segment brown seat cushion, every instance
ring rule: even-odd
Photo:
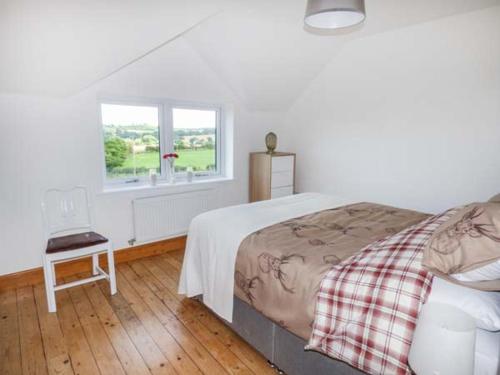
[[[87,232],[85,233],[81,233],[53,238],[49,239],[47,245],[46,253],[54,253],[64,251],[73,250],[96,245],[104,243],[108,241],[106,238],[97,233],[93,232]]]

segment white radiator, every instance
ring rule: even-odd
[[[209,190],[203,190],[150,197],[140,198],[132,200],[133,210],[134,239],[130,241],[132,245],[135,242],[140,243],[172,237],[180,235],[186,234],[191,220],[197,215],[214,208],[215,194],[215,190],[211,189]]]

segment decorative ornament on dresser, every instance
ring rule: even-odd
[[[270,132],[266,135],[265,140],[265,141],[267,149],[267,154],[272,154],[274,153],[277,146],[277,136],[275,133],[271,132]]]
[[[174,184],[175,184],[176,180],[175,179],[175,160],[180,156],[176,153],[168,153],[163,155],[163,159],[167,160],[167,161],[169,165],[169,183]]]

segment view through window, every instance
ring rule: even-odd
[[[148,175],[150,170],[155,169],[159,174],[160,170],[159,116],[159,107],[106,104],[102,104],[102,117],[104,136],[106,172],[108,178],[127,178]]]
[[[190,166],[194,172],[206,172],[215,171],[217,168],[216,142],[217,144],[217,112],[214,110],[206,110],[177,108],[173,108],[174,151],[179,155],[175,165],[175,170],[178,172],[186,171]]]
[[[187,170],[193,171],[198,178],[219,173],[219,159],[220,115],[218,109],[192,106],[173,106],[167,103],[163,104],[142,105],[106,103],[101,104],[101,111],[104,136],[105,164],[107,180],[125,181],[129,182],[139,180],[143,180],[154,171],[165,179],[168,175],[166,162],[162,162],[162,155],[167,153],[176,152],[179,156],[175,161],[175,173],[183,176]]]

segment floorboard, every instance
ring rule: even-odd
[[[57,315],[61,328],[64,339],[75,374],[84,375],[91,375],[100,373],[98,366],[86,337],[75,309],[69,294],[67,290],[63,290],[57,293]]]
[[[210,330],[213,335],[232,352],[251,370],[257,374],[275,374],[275,371],[263,359],[261,354],[259,353],[237,335],[213,314],[202,304],[195,300],[184,298],[177,293],[177,288],[180,271],[171,267],[169,263],[162,260],[153,260],[148,258],[141,262],[170,292],[174,300],[169,299],[169,306],[174,313],[178,316],[187,316],[191,318],[195,317]]]
[[[8,375],[21,374],[22,372],[22,368],[20,344],[20,337],[18,321],[17,296],[15,289],[0,293],[0,359],[0,374]]]
[[[188,355],[182,346],[178,343],[167,329],[163,325],[150,308],[144,301],[141,295],[131,286],[139,281],[138,276],[133,273],[129,276],[129,280],[124,276],[123,267],[119,267],[117,275],[118,287],[121,293],[153,339],[161,350],[165,357],[169,359],[177,373],[182,374],[200,374],[201,372]]]
[[[48,371],[49,374],[63,374],[65,375],[74,374],[73,368],[69,356],[67,348],[57,315],[48,312],[46,298],[45,289],[43,285],[35,285],[34,290],[39,322]]]
[[[45,355],[43,348],[39,322],[33,292],[33,287],[27,286],[17,290],[18,317],[19,323],[22,370],[23,375],[30,374],[34,374],[38,375],[47,374],[47,365]]]
[[[199,321],[194,313],[180,308],[179,302],[169,290],[157,279],[152,271],[141,262],[135,262],[133,267],[139,275],[145,278],[155,286],[150,289],[154,290],[155,295],[166,305],[191,333],[205,348],[224,368],[229,374],[251,374],[250,369],[242,362],[221,342],[217,338],[210,330]],[[152,267],[156,269],[153,264],[148,265]]]
[[[101,374],[106,375],[124,375],[125,372],[112,344],[107,335],[98,317],[86,295],[82,286],[68,288],[70,296],[79,320],[84,332],[89,345]],[[66,282],[75,281],[71,278],[67,278]]]
[[[0,375],[24,374],[99,375],[199,375],[230,374],[234,375],[275,374],[264,357],[239,337],[201,303],[177,294],[183,251],[174,251],[167,254],[133,261],[117,265],[118,293],[111,297],[108,284],[105,280],[57,292],[57,313],[48,313],[44,285],[40,284],[0,293]],[[73,281],[79,277],[70,277],[63,281]]]
[[[104,282],[99,282],[99,286],[103,294],[113,309],[116,315],[125,329],[153,375],[172,375],[176,373],[173,367],[167,358],[163,354],[155,342],[120,292],[111,297],[108,283]]]
[[[135,280],[135,283],[131,283],[136,292],[140,294],[145,302],[151,309],[156,316],[165,327],[172,335],[175,339],[185,350],[194,363],[201,369],[206,372],[212,374],[222,374],[226,373],[223,368],[200,343],[197,338],[192,335],[189,331],[175,316],[155,293],[150,289],[156,287],[148,275],[138,275],[138,279]],[[131,274],[135,273],[133,268],[126,265],[119,267],[130,281]]]

